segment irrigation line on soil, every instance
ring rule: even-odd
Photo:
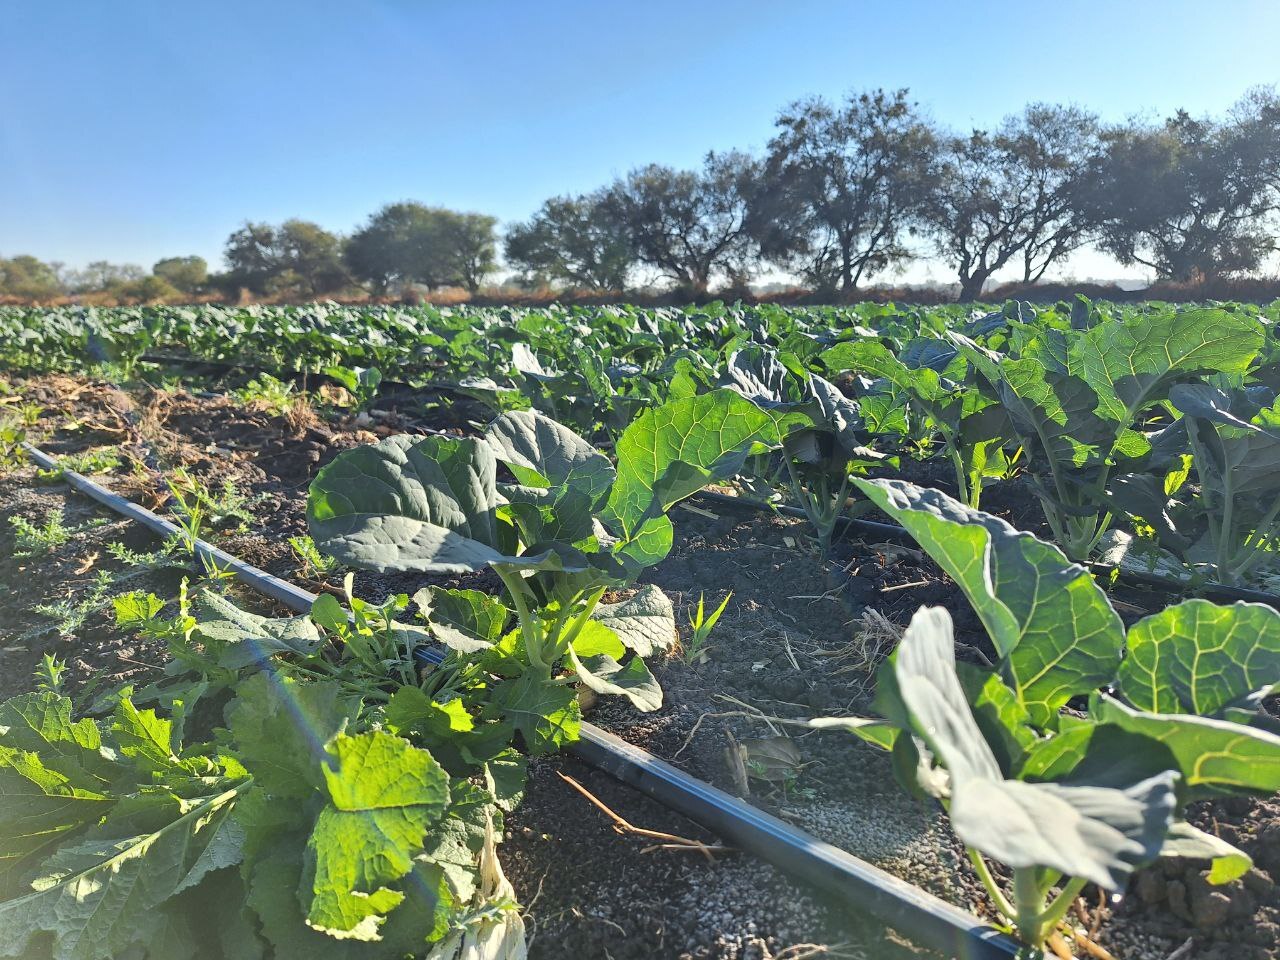
[[[1184,596],[1194,591],[1207,598],[1228,601],[1242,601],[1262,603],[1280,609],[1280,596],[1269,592],[1208,581],[1197,585],[1185,584],[1168,577],[1121,569],[1105,564],[1092,562],[1087,565],[1093,572],[1104,575],[1115,574],[1119,580],[1132,584],[1151,587],[1173,595]],[[839,516],[835,523],[841,533],[858,533],[874,535],[888,541],[914,543],[914,538],[906,529],[897,524]],[[704,490],[694,494],[696,498],[714,503],[762,513],[779,513],[786,516],[807,520],[805,512],[800,508],[788,505],[774,505],[762,503],[751,498],[727,495]]]
[[[578,739],[568,748],[581,759],[713,831],[731,843],[870,914],[919,944],[965,960],[1006,960],[1019,954],[1019,943],[970,914],[689,774],[585,720]],[[22,444],[34,462],[48,470],[61,470],[63,479],[73,489],[165,538],[181,532],[175,525],[143,507],[113,493],[79,473],[61,467],[57,460],[29,443]],[[232,573],[246,585],[297,612],[309,614],[316,595],[242,561],[211,544],[197,540],[194,551]],[[423,660],[440,663],[444,655],[436,650],[422,650]]]

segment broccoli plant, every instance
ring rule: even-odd
[[[417,595],[438,639],[462,654],[483,651],[482,665],[502,679],[492,691],[491,710],[512,717],[530,749],[539,753],[575,736],[579,712],[573,684],[579,682],[597,693],[620,694],[644,711],[661,705],[661,692],[643,660],[657,637],[675,639],[671,602],[655,587],[640,593],[625,616],[599,608],[606,590],[631,584],[644,568],[664,558],[672,546],[672,525],[666,511],[713,479],[733,475],[754,448],[778,443],[775,420],[729,389],[673,400],[644,412],[623,433],[616,444],[617,466],[570,429],[533,410],[499,416],[481,439],[399,436],[339,454],[312,482],[308,504],[309,530],[319,549],[353,568],[398,573],[467,573],[491,568],[506,588],[502,599],[474,591],[433,587]],[[500,464],[514,482],[498,480]]]
[[[367,713],[334,682],[305,682],[262,669],[239,682],[216,741],[185,743],[169,719],[120,693],[105,719],[73,719],[73,701],[54,693],[28,694],[0,704],[0,785],[23,801],[0,808],[0,922],[6,934],[0,956],[88,960],[128,956],[142,958],[255,956],[372,958],[416,955],[435,944],[441,959],[463,955],[523,956],[523,928],[493,851],[507,796],[497,778],[451,777],[431,755]]]
[[[1007,464],[1003,450],[1008,431],[1006,414],[988,391],[984,391],[955,347],[942,340],[923,336],[911,339],[896,353],[878,340],[868,337],[836,344],[820,356],[829,372],[854,371],[872,376],[907,398],[907,409],[913,416],[897,425],[904,432],[913,426],[943,438],[942,454],[951,462],[960,499],[972,506],[978,506],[985,478],[1001,476]],[[897,408],[890,405],[876,419],[882,421]]]
[[[1270,795],[1280,788],[1280,735],[1260,704],[1280,680],[1280,614],[1262,605],[1238,603],[1228,607],[1191,599],[1138,621],[1126,631],[1106,596],[1085,569],[1068,561],[1057,548],[942,494],[896,480],[856,481],[869,496],[903,526],[960,586],[989,634],[998,657],[995,673],[955,661],[950,617],[943,610],[922,610],[877,680],[876,706],[883,719],[811,720],[816,727],[846,727],[874,745],[892,751],[895,769],[909,791],[941,799],[994,903],[1031,945],[1044,944],[1085,882],[1118,890],[1133,869],[1162,855],[1212,859],[1211,883],[1240,877],[1251,865],[1246,854],[1188,824],[1178,811],[1190,799],[1239,794]],[[1012,897],[997,884],[984,857],[994,858],[1013,869]]]
[[[1280,403],[1267,387],[1225,389],[1206,383],[1178,384],[1169,392],[1170,403],[1182,412],[1197,482],[1195,515],[1206,524],[1214,572],[1219,582],[1237,583],[1266,560],[1275,561],[1280,518]],[[1189,536],[1165,526],[1166,540],[1188,542]]]
[[[1207,372],[1243,376],[1263,343],[1263,326],[1257,318],[1223,309],[1166,310],[1134,314],[1083,329],[1015,327],[1011,339],[1021,345],[1009,355],[990,352],[954,332],[949,336],[996,391],[1029,458],[1029,474],[1055,538],[1072,560],[1085,561],[1111,525],[1114,509],[1107,495],[1111,477],[1152,454],[1152,439],[1142,429],[1175,384]]]
[[[773,417],[783,438],[779,454],[792,497],[801,505],[816,532],[820,553],[826,557],[838,520],[847,513],[851,475],[890,459],[870,449],[857,403],[843,395],[832,383],[805,370],[797,357],[750,344],[733,355],[726,366],[724,382]]]

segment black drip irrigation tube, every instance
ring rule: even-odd
[[[1020,946],[1015,940],[966,912],[889,873],[807,833],[693,776],[585,720],[581,725],[580,738],[567,748],[577,757],[700,824],[736,846],[874,917],[921,945],[964,960],[1005,960],[1019,955]],[[300,613],[309,613],[316,595],[249,564],[200,539],[193,544],[197,555],[234,574],[243,584]],[[71,488],[166,538],[180,532],[177,526],[143,507],[113,493],[75,471],[62,468],[57,460],[27,442],[23,445],[32,460],[46,470],[58,470]],[[428,662],[440,662],[444,655],[438,650],[424,650],[421,657]]]
[[[1280,609],[1280,596],[1264,591],[1213,582],[1185,583],[1172,578],[1123,569],[1100,563],[1092,562],[1086,565],[1094,573],[1105,576],[1115,575],[1118,580],[1134,585],[1154,588],[1171,595],[1184,596],[1195,594],[1213,600],[1257,602]],[[843,534],[871,535],[886,541],[914,544],[915,540],[908,530],[897,524],[841,516],[836,519],[837,530]],[[779,514],[800,519],[808,519],[802,508],[787,505],[766,504],[748,497],[733,496],[704,490],[694,494],[695,499],[754,512]]]

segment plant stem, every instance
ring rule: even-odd
[[[1219,579],[1225,582],[1230,582],[1232,575],[1230,568],[1231,547],[1234,541],[1233,530],[1234,520],[1233,516],[1234,506],[1230,470],[1224,472],[1222,493],[1223,501],[1223,508],[1221,530],[1217,546],[1217,570]]]
[[[589,596],[583,607],[569,624],[567,629],[562,635],[557,637],[556,656],[567,648],[579,635],[605,592],[606,587],[600,587]]]
[[[947,443],[948,455],[952,462],[955,472],[958,492],[962,502],[973,508],[977,508],[981,487],[981,480],[971,492],[969,487],[967,474],[964,463],[959,451],[949,438]]]
[[[1016,911],[998,884],[990,870],[989,866],[979,851],[971,847],[965,847],[975,870],[999,912],[1008,919],[1012,921],[1016,915]]]
[[[1060,892],[1041,915],[1039,923],[1041,929],[1046,936],[1054,930],[1061,921],[1087,882],[1083,877],[1074,877],[1062,888]]]
[[[1252,551],[1243,551],[1247,554],[1243,561],[1232,571],[1228,571],[1229,579],[1222,582],[1236,582],[1264,558],[1271,555],[1261,547],[1270,534],[1280,512],[1280,496],[1275,501],[1255,528],[1250,537],[1245,540],[1244,546],[1252,545]],[[1221,579],[1223,571],[1218,571]]]
[[[527,600],[528,596],[527,589],[519,572],[496,564],[492,568],[504,583],[515,607],[526,651],[532,665],[549,674],[550,666],[542,657],[541,643],[538,634],[538,626],[530,612]]]
[[[1014,889],[1015,923],[1020,937],[1031,946],[1040,947],[1043,941],[1041,920],[1044,910],[1044,894],[1037,879],[1037,869],[1033,867],[1021,867],[1014,870]]]

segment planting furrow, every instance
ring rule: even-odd
[[[1114,576],[1117,580],[1135,586],[1154,588],[1172,597],[1183,597],[1189,594],[1223,602],[1239,601],[1261,603],[1280,609],[1280,595],[1264,591],[1209,581],[1198,584],[1194,588],[1170,578],[1095,562],[1085,565],[1095,573],[1104,577]],[[911,534],[898,524],[841,516],[834,521],[837,532],[870,535],[889,541],[908,543],[914,542]],[[786,504],[770,505],[745,497],[740,497],[703,490],[693,496],[698,499],[717,504],[767,514],[774,512],[799,519],[806,519],[805,511]]]

